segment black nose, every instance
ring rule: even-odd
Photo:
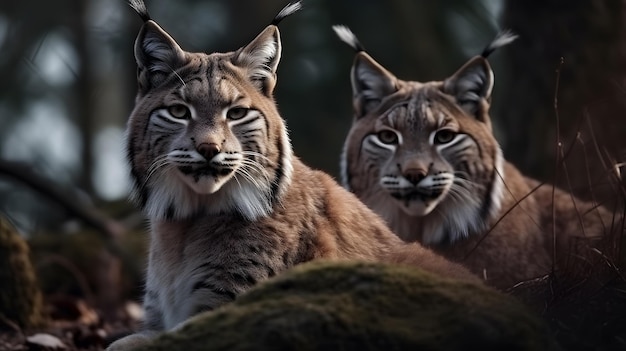
[[[410,182],[414,185],[418,184],[420,181],[426,177],[426,170],[418,168],[410,168],[403,172],[403,176]]]
[[[219,153],[220,153],[220,148],[217,144],[213,143],[202,143],[196,147],[197,152],[199,153],[208,161],[210,160]]]

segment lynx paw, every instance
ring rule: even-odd
[[[135,350],[135,349],[148,344],[148,343],[154,339],[157,333],[151,332],[145,332],[139,333],[132,334],[115,341],[106,348],[106,351],[124,351]]]

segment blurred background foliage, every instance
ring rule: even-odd
[[[444,79],[485,46],[501,28],[511,28],[521,36],[517,42],[493,54],[491,59],[496,77],[492,113],[496,133],[507,158],[529,175],[577,190],[584,196],[593,184],[594,191],[607,184],[607,169],[624,158],[622,137],[626,130],[623,82],[624,76],[624,3],[620,0],[583,1],[425,0],[305,0],[305,10],[281,23],[283,51],[275,100],[288,124],[295,151],[308,164],[337,176],[339,154],[352,117],[349,73],[354,53],[333,35],[331,24],[348,24],[375,59],[402,79],[426,81]],[[130,182],[124,154],[124,124],[132,107],[136,87],[133,42],[142,22],[123,0],[0,1],[0,195],[0,211],[25,232],[33,233],[43,229],[69,231],[76,212],[49,199],[55,195],[33,189],[24,176],[24,172],[34,175],[75,204],[100,208],[118,220],[137,219],[135,208],[125,202]],[[232,51],[245,44],[264,28],[286,1],[280,0],[147,0],[152,17],[188,51]],[[557,119],[570,171],[555,166]],[[553,106],[558,69],[560,75],[558,120]],[[614,188],[606,188],[604,194],[615,193]]]
[[[437,0],[304,0],[304,10],[280,23],[283,49],[275,95],[279,108],[289,127],[295,152],[309,165],[337,176],[340,151],[352,119],[349,71],[355,54],[331,30],[332,24],[348,24],[376,60],[403,80],[443,80],[480,51],[502,29],[513,29],[521,38],[490,56],[496,79],[491,112],[495,132],[506,158],[527,174],[611,206],[626,198],[624,177],[618,172],[626,157],[626,104],[624,82],[626,75],[626,0]],[[140,296],[147,224],[141,214],[127,199],[130,181],[124,153],[124,127],[133,104],[136,89],[133,44],[142,22],[123,0],[1,0],[0,5],[0,217],[7,217],[28,239],[39,283],[49,305],[53,295],[77,295],[99,309],[105,319],[114,320],[125,313],[116,308],[125,300]],[[188,51],[232,51],[250,42],[271,20],[288,0],[146,0],[151,16]]]

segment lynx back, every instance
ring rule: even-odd
[[[374,60],[346,26],[334,26],[336,34],[357,52],[351,71],[354,116],[352,126],[346,138],[341,159],[341,172],[343,184],[386,221],[399,237],[406,241],[424,243],[450,259],[461,262],[495,286],[509,287],[523,280],[542,276],[551,271],[553,258],[551,220],[544,209],[552,207],[553,197],[558,214],[557,233],[561,256],[569,258],[570,237],[601,237],[604,229],[611,226],[612,216],[606,209],[576,200],[579,208],[568,195],[557,189],[555,197],[542,196],[547,192],[551,193],[552,186],[538,187],[536,195],[531,194],[537,182],[525,177],[512,165],[504,159],[499,145],[493,134],[489,111],[494,75],[486,58],[494,49],[514,41],[515,35],[502,33],[480,55],[471,59],[449,77],[440,81],[422,82],[401,80]],[[573,220],[579,212],[585,214],[583,221]]]
[[[173,38],[150,18],[142,1],[134,0],[130,3],[145,21],[135,44],[139,88],[134,109],[128,122],[128,156],[135,185],[135,198],[150,220],[151,232],[144,306],[146,312],[143,331],[116,341],[108,350],[129,350],[149,342],[157,333],[175,328],[197,313],[208,311],[233,300],[252,286],[297,264],[315,259],[335,259],[382,260],[415,265],[437,273],[470,281],[478,280],[466,270],[415,244],[407,245],[394,235],[380,218],[326,174],[307,168],[293,153],[286,126],[277,109],[273,96],[281,50],[278,21],[301,8],[299,2],[287,5],[267,28],[248,44],[233,52],[208,54],[183,51]]]

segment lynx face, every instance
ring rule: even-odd
[[[250,220],[267,214],[289,183],[291,171],[291,150],[285,126],[276,109],[272,95],[275,82],[275,73],[280,57],[280,38],[276,26],[269,26],[247,46],[231,53],[192,53],[183,51],[170,36],[153,21],[147,21],[139,34],[135,49],[138,67],[139,92],[129,122],[128,154],[135,183],[135,196],[151,218],[183,219],[199,213],[237,213]]]
[[[434,106],[428,98],[419,94],[407,102],[399,104],[386,111],[377,119],[374,130],[365,139],[362,144],[362,153],[365,158],[377,159],[380,166],[378,172],[379,184],[397,203],[401,210],[412,216],[426,216],[443,201],[465,191],[462,181],[470,181],[467,164],[459,163],[457,150],[462,149],[475,152],[477,147],[475,142],[459,133],[459,124],[443,106]]]
[[[393,229],[397,221],[407,223],[402,217],[416,218],[416,227],[407,229],[422,233],[422,242],[429,243],[452,242],[484,229],[488,224],[489,219],[499,212],[502,193],[503,160],[498,143],[493,136],[488,111],[488,103],[494,75],[483,56],[472,59],[456,73],[443,81],[431,82],[402,81],[378,64],[365,52],[359,50],[352,69],[353,102],[355,113],[353,124],[345,142],[341,164],[343,184],[389,222]]]

